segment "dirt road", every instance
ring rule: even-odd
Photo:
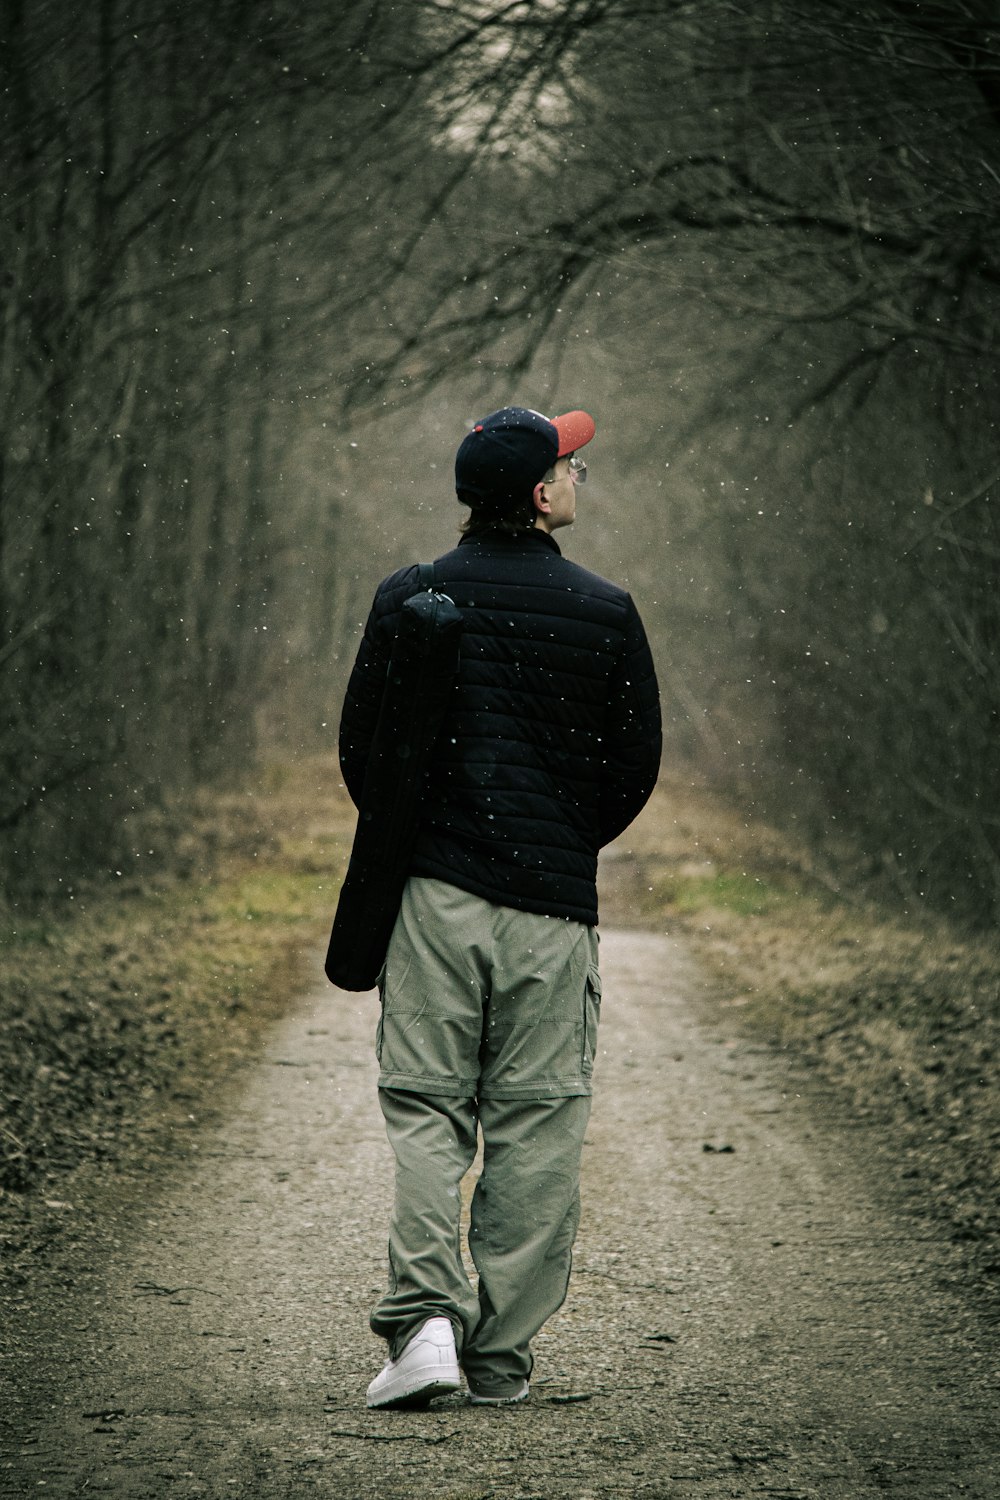
[[[608,930],[602,940],[605,1000],[595,1106],[585,1157],[584,1214],[569,1301],[538,1339],[530,1403],[490,1413],[452,1397],[423,1414],[366,1412],[364,1388],[384,1356],[365,1319],[381,1285],[391,1166],[375,1097],[374,1000],[317,988],[283,1026],[224,1123],[198,1137],[194,1165],[108,1209],[103,1244],[92,1263],[70,1255],[42,1303],[26,1304],[4,1342],[2,1496],[235,1497],[377,1497],[381,1500],[593,1500],[597,1497],[820,1497],[837,1500],[893,1495],[919,1500],[956,1495],[992,1500],[1000,1493],[995,1368],[986,1331],[960,1287],[957,1252],[883,1187],[876,1138],[786,1061],[729,1031],[725,997],[713,994],[690,957],[668,937]]]

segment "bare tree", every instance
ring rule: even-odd
[[[372,235],[358,155],[384,184],[412,89],[391,55],[406,40],[406,8],[361,4],[325,10],[227,0],[208,15],[191,3],[164,7],[155,0],[101,0],[81,21],[53,3],[29,7],[14,0],[2,12],[3,164],[7,206],[0,232],[4,295],[0,340],[0,595],[0,672],[8,716],[0,742],[3,782],[0,815],[8,880],[52,886],[55,874],[122,858],[125,823],[151,799],[248,760],[272,658],[267,611],[277,602],[271,528],[282,497],[281,461],[306,393],[338,379],[349,358],[331,339],[370,284],[358,284]]]
[[[581,319],[607,333],[620,287],[646,287],[650,335],[633,346],[632,362],[666,382],[683,359],[655,349],[656,330],[679,329],[682,298],[712,308],[716,385],[661,442],[700,487],[732,498],[706,503],[707,530],[729,570],[717,593],[731,628],[732,718],[716,719],[716,746],[743,720],[726,772],[748,794],[795,811],[830,846],[844,830],[911,896],[988,919],[997,913],[997,763],[988,749],[996,730],[996,542],[1000,199],[1000,36],[991,5],[876,0],[817,8],[791,2],[656,6],[612,0],[556,8],[480,4],[435,17],[451,72],[430,91],[445,152],[468,167],[446,182],[448,211],[411,243],[406,264],[415,288],[375,364],[356,372],[351,397],[414,395],[484,349],[509,380],[528,377]],[[734,690],[742,680],[768,703],[767,713]]]
[[[681,654],[671,673],[686,745],[743,796],[792,809],[822,844],[843,828],[905,889],[981,917],[997,910],[995,730],[998,240],[1000,36],[987,0],[835,0],[820,9],[801,0],[410,0],[325,7],[224,0],[207,19],[193,4],[101,0],[71,35],[58,6],[11,0],[3,14],[4,303],[0,334],[0,680],[10,717],[0,748],[8,794],[0,809],[11,879],[111,856],[135,804],[247,760],[268,705],[291,705],[324,621],[347,619],[356,587],[344,423],[423,398],[465,370],[498,386],[546,389],[599,349],[598,383],[632,382],[612,453],[653,466],[685,519],[682,539],[647,527],[630,558],[637,579],[678,584],[650,620]]]

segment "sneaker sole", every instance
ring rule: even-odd
[[[470,1391],[470,1399],[472,1404],[493,1406],[510,1406],[524,1402],[528,1399],[529,1391],[526,1389],[514,1395],[503,1397],[492,1397],[477,1395]]]
[[[367,1402],[369,1409],[425,1409],[435,1397],[456,1393],[460,1388],[460,1381],[439,1378],[405,1392],[373,1400],[369,1398]]]

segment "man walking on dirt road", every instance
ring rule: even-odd
[[[659,701],[653,665],[639,613],[626,591],[563,558],[553,533],[575,520],[577,489],[587,476],[579,451],[595,436],[595,421],[581,410],[550,419],[526,408],[508,407],[478,421],[456,453],[456,492],[470,511],[459,545],[435,562],[435,583],[463,612],[461,655],[455,694],[427,776],[416,846],[380,985],[382,1008],[377,1040],[380,1101],[396,1160],[395,1199],[390,1229],[388,1289],[371,1315],[371,1329],[389,1342],[389,1361],[367,1390],[369,1407],[419,1406],[459,1387],[462,1368],[474,1403],[510,1404],[528,1396],[532,1338],[565,1298],[578,1219],[580,1160],[589,1111],[600,1004],[596,878],[598,850],[625,830],[654,789],[661,749]],[[340,731],[341,766],[350,795],[359,803],[400,609],[420,585],[417,564],[392,574],[379,586],[347,691]],[[472,1198],[469,1246],[478,1274],[478,1294],[469,1283],[460,1252],[461,1182],[477,1153],[477,1126],[483,1133],[484,1167]]]

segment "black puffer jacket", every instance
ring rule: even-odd
[[[597,850],[624,830],[646,802],[656,781],[661,749],[659,698],[651,655],[637,610],[625,590],[563,558],[554,539],[538,529],[515,535],[493,532],[467,537],[436,563],[436,587],[449,594],[464,615],[460,671],[453,705],[430,773],[411,873],[440,879],[500,905],[595,924]],[[359,802],[400,607],[418,587],[417,566],[396,571],[379,586],[349,684],[340,729],[340,762],[350,795]]]

